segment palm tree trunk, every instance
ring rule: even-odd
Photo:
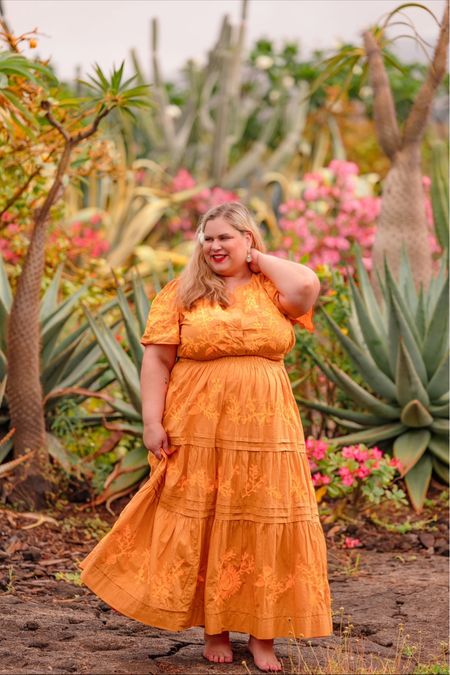
[[[406,146],[397,152],[383,186],[383,194],[379,219],[372,251],[373,270],[377,270],[383,279],[384,273],[384,255],[391,271],[397,277],[401,256],[402,246],[407,250],[415,282],[418,288],[421,283],[427,287],[432,275],[432,261],[430,245],[428,239],[428,229],[425,208],[425,199],[423,189],[420,156],[421,152],[420,143]],[[375,278],[371,279],[375,287]]]
[[[14,442],[14,458],[19,457],[29,451],[33,451],[32,458],[21,465],[15,477],[17,482],[8,496],[8,501],[23,502],[29,507],[42,508],[45,504],[45,494],[52,489],[51,467],[46,447],[46,437],[43,398],[40,377],[40,332],[39,317],[41,284],[44,268],[47,219],[51,207],[57,198],[62,182],[62,178],[68,166],[72,147],[68,142],[65,147],[58,166],[54,182],[42,207],[38,212],[34,229],[12,304],[8,327],[8,370],[7,395],[12,427],[15,429]]]

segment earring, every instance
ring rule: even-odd
[[[250,251],[251,250],[249,250],[246,257],[246,260],[249,264],[252,260],[252,257]]]

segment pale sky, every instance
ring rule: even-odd
[[[93,63],[97,62],[106,70],[125,59],[129,62],[129,51],[133,46],[137,50],[145,75],[150,79],[150,22],[153,16],[159,18],[161,65],[163,76],[171,79],[188,58],[203,60],[216,39],[223,15],[228,14],[234,24],[238,21],[241,5],[240,0],[3,0],[3,6],[11,28],[16,35],[37,28],[42,33],[36,53],[42,58],[50,57],[59,77],[69,79],[74,77],[77,64],[81,66],[83,77]],[[285,39],[299,43],[302,55],[307,57],[314,48],[334,48],[341,41],[360,42],[361,31],[401,4],[400,0],[250,0],[249,6],[246,48],[250,47],[258,37],[268,37],[281,46]],[[437,23],[424,11],[412,7],[407,12],[420,34],[434,45],[438,32]],[[410,38],[397,41],[404,59],[423,60],[422,54]],[[445,0],[421,0],[440,20],[444,11]],[[395,31],[413,33],[402,26]]]

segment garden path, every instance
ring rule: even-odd
[[[232,633],[235,650],[234,665],[209,664],[201,657],[202,629],[191,629],[178,634],[161,631],[128,619],[111,609],[85,588],[70,582],[70,575],[76,571],[76,564],[93,546],[93,530],[115,519],[101,509],[94,518],[69,504],[62,518],[28,529],[21,529],[32,522],[16,512],[0,508],[0,614],[3,620],[0,635],[0,673],[28,674],[47,673],[125,674],[182,673],[188,675],[208,673],[227,673],[231,675],[257,672],[245,648],[245,635]],[[376,530],[365,532],[364,548],[347,550],[338,545],[339,528],[328,528],[328,559],[334,617],[334,636],[301,642],[298,647],[290,640],[277,640],[277,652],[282,656],[286,673],[359,672],[372,664],[370,672],[393,672],[412,673],[418,663],[444,663],[448,632],[448,543],[444,542],[447,525],[444,517],[440,517],[436,533],[392,535]],[[328,660],[340,663],[338,670],[325,667]],[[65,580],[54,578],[57,572],[66,573]],[[124,506],[115,504],[116,513]],[[349,638],[345,631],[350,622]]]

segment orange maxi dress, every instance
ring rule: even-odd
[[[293,321],[283,314],[275,285],[263,274],[254,274],[248,283],[234,290],[230,307],[224,308],[200,299],[190,311],[178,311],[175,296],[179,279],[172,280],[154,297],[142,343],[178,344],[177,359],[170,376],[162,422],[174,453],[158,461],[149,453],[152,474],[122,511],[113,527],[80,564],[82,582],[118,612],[149,625],[174,631],[202,625],[210,635],[227,630],[247,633],[262,639],[276,637],[318,637],[332,635],[331,599],[327,575],[327,551],[305,449],[302,425],[283,359],[295,344],[294,322],[312,330],[312,311]]]

